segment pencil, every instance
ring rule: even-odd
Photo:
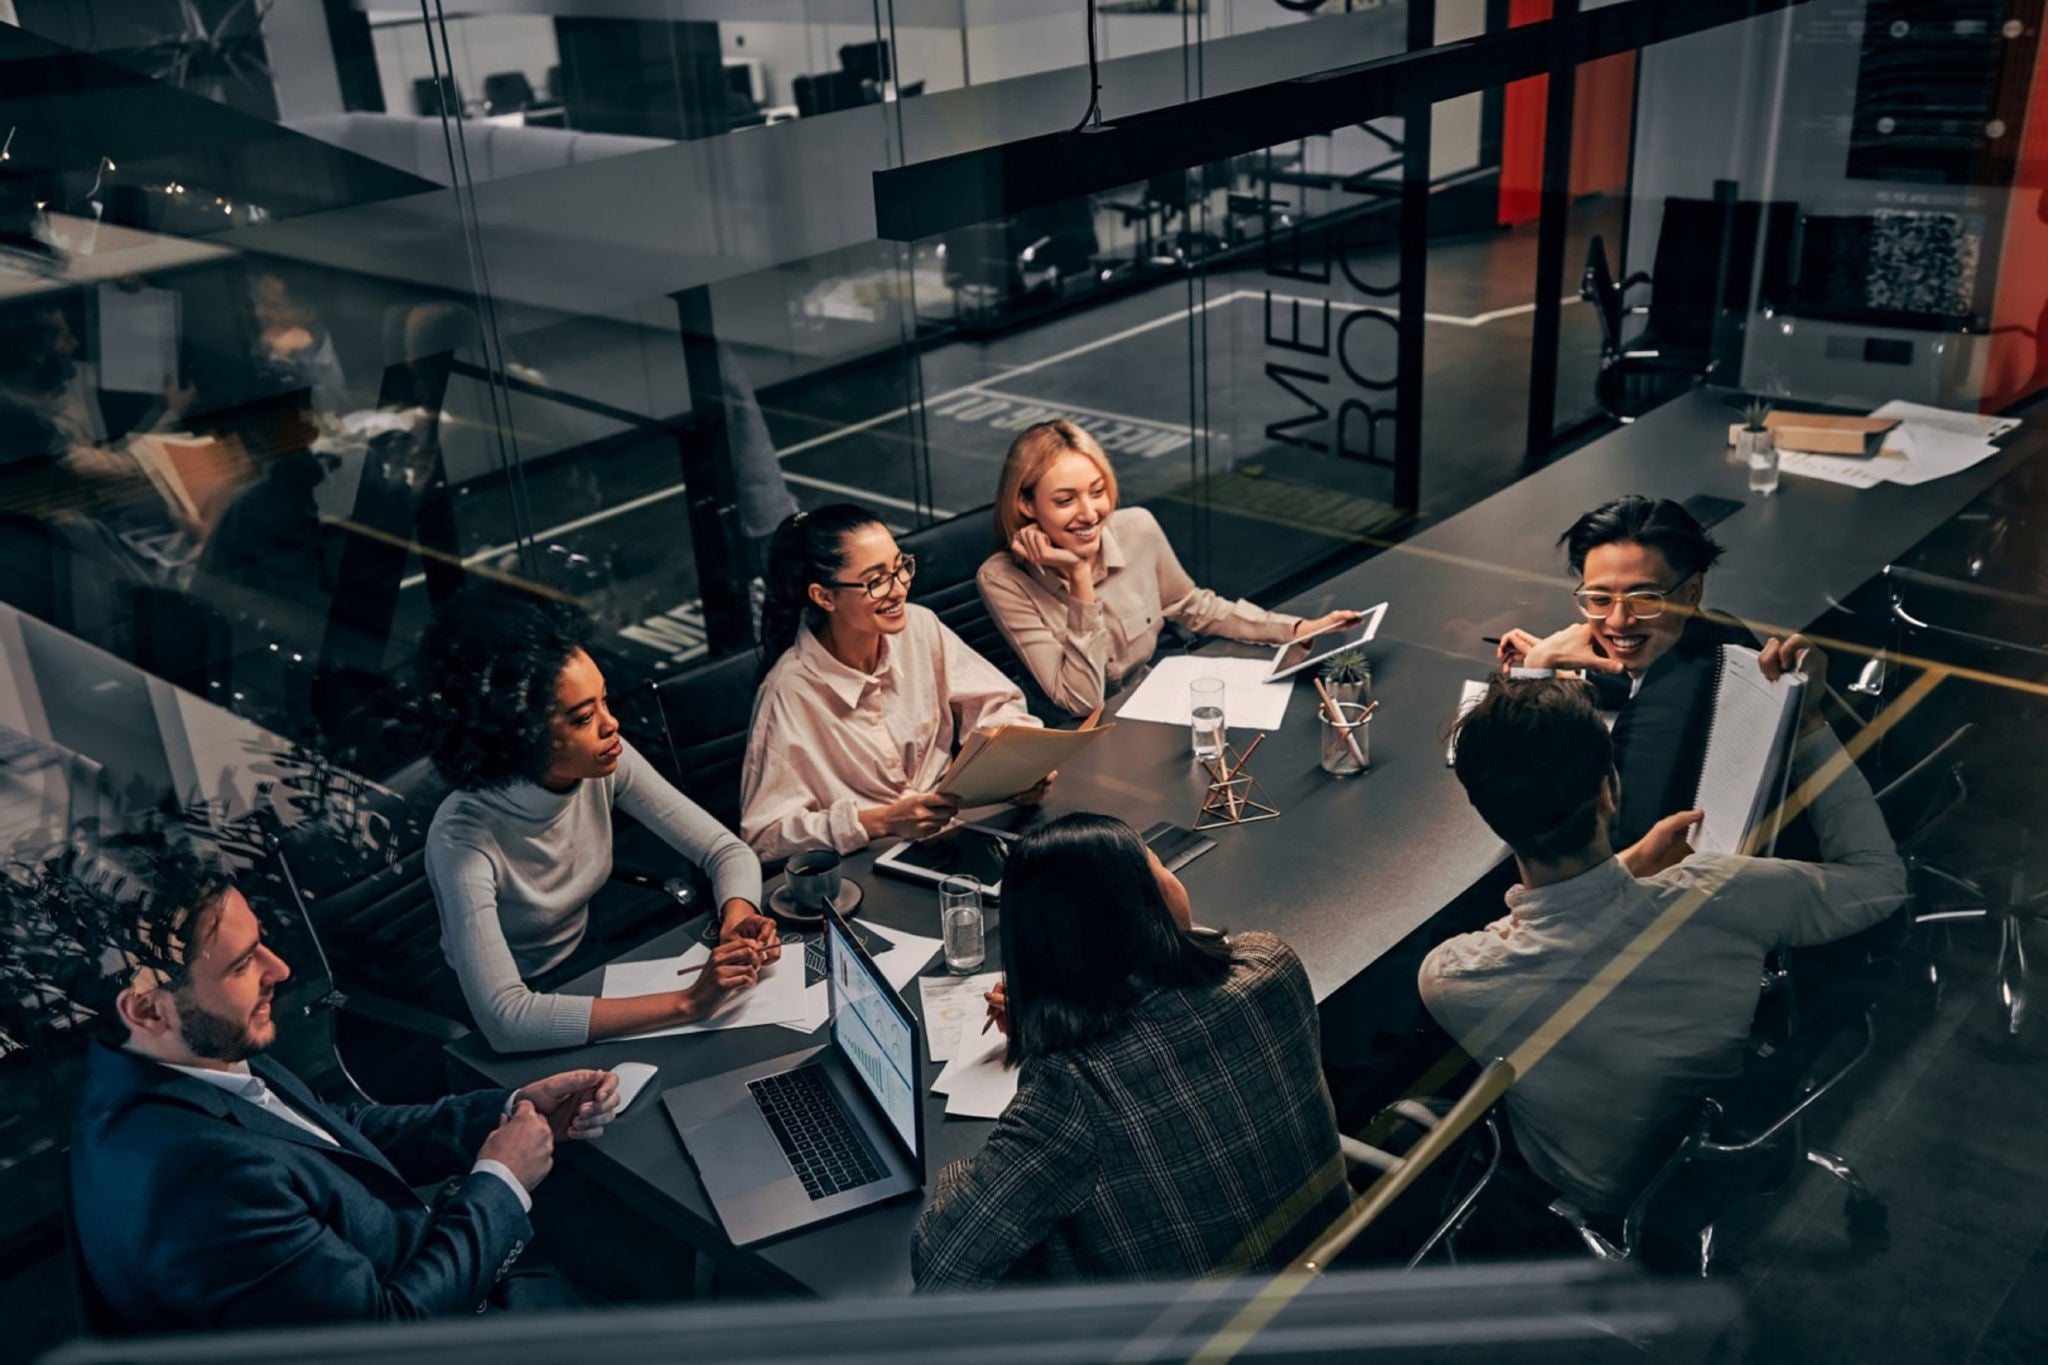
[[[1329,721],[1342,735],[1353,756],[1362,768],[1368,766],[1366,757],[1354,734],[1355,725],[1345,723],[1342,712],[1321,677],[1313,677],[1312,681],[1322,701],[1325,715]]]

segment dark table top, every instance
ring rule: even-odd
[[[1211,832],[1219,846],[1181,871],[1199,920],[1230,929],[1268,928],[1290,941],[1307,965],[1318,999],[1325,999],[1498,866],[1506,851],[1474,815],[1444,760],[1445,736],[1463,681],[1487,676],[1493,651],[1481,638],[1517,626],[1545,632],[1571,620],[1570,581],[1555,539],[1582,511],[1627,491],[1683,499],[1702,493],[1744,504],[1712,531],[1728,552],[1708,580],[1707,604],[1771,629],[1805,627],[2048,442],[2042,432],[2023,427],[1997,456],[1959,475],[1915,488],[1887,485],[1862,491],[1788,476],[1771,497],[1748,493],[1745,469],[1729,462],[1724,395],[1702,391],[1673,402],[1290,603],[1302,612],[1392,603],[1373,647],[1372,771],[1358,779],[1332,780],[1318,770],[1314,689],[1296,687],[1282,730],[1271,733],[1249,764],[1282,818]],[[785,1029],[757,1028],[497,1059],[475,1034],[450,1049],[461,1069],[487,1083],[513,1085],[565,1068],[641,1059],[662,1067],[651,1089],[589,1151],[605,1177],[700,1246],[787,1285],[835,1295],[901,1292],[909,1287],[908,1245],[919,1204],[908,1199],[742,1253],[727,1246],[655,1091],[798,1049],[807,1041]],[[1140,829],[1160,819],[1192,826],[1206,785],[1181,728],[1129,722],[1062,772],[1046,803],[1049,813],[1085,808],[1114,813]],[[868,854],[847,863],[866,891],[863,918],[937,938],[936,891],[872,875]],[[927,1095],[928,1173],[976,1151],[991,1124],[943,1117],[943,1098]],[[648,947],[648,957],[681,951],[677,934]],[[570,989],[595,990],[595,974]]]

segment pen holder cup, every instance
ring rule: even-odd
[[[1362,774],[1370,768],[1370,718],[1365,716],[1365,706],[1338,702],[1336,708],[1340,720],[1333,720],[1328,711],[1320,712],[1321,740],[1319,765],[1325,773],[1337,777],[1350,777]]]

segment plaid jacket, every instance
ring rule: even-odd
[[[1037,1252],[1053,1274],[1066,1278],[1174,1278],[1279,1268],[1304,1249],[1348,1204],[1335,1115],[1321,1072],[1316,1008],[1305,970],[1291,949],[1271,934],[1248,932],[1231,938],[1235,965],[1217,987],[1156,992],[1139,1003],[1120,1031],[1083,1047],[1025,1061],[1016,1095],[979,1155],[944,1168],[914,1236],[913,1267],[919,1289],[986,1286]]]

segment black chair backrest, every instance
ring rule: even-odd
[[[801,117],[807,117],[861,106],[868,101],[858,76],[845,70],[797,77],[792,80],[792,97]]]
[[[664,768],[681,790],[729,829],[738,828],[740,773],[759,677],[759,657],[754,651],[744,651],[657,684],[652,692],[655,709],[631,705],[622,722],[644,754]]]
[[[1960,726],[1931,751],[1874,795],[1892,838],[1902,853],[1909,854],[1939,821],[1960,805],[1968,793],[1959,759],[1963,748],[1977,728],[1974,723]]]
[[[1960,666],[2003,672],[2022,667],[2033,678],[2048,670],[2048,600],[1975,583],[1943,577],[1891,564],[1883,572],[1895,624],[1913,639],[1912,652]]]
[[[871,41],[839,47],[838,54],[842,70],[862,80],[881,83],[891,78],[891,69],[889,45],[886,41]]]
[[[1600,321],[1604,348],[1610,355],[1618,352],[1622,346],[1623,300],[1608,262],[1603,238],[1597,234],[1589,240],[1581,284],[1581,297],[1594,305]]]
[[[493,114],[512,112],[525,109],[535,102],[535,93],[527,76],[521,70],[488,74],[483,85],[483,96]]]
[[[458,84],[452,74],[439,77],[427,77],[415,78],[412,83],[415,112],[422,117],[438,117],[444,114],[451,117],[460,117],[462,112],[462,100]]]
[[[1021,688],[1034,714],[1045,720],[1072,720],[1044,697],[990,615],[976,583],[976,573],[993,549],[991,520],[986,512],[975,512],[900,537],[901,548],[918,556],[918,575],[912,599],[932,610],[947,626]]]
[[[1758,297],[1767,301],[1784,295],[1783,277],[1791,257],[1790,243],[1797,223],[1797,204],[1785,203],[1762,204],[1756,201],[1731,202],[1674,197],[1666,199],[1653,264],[1649,327],[1667,348],[1706,351],[1712,346],[1717,318],[1722,311],[1746,312],[1749,308],[1761,229],[1766,236],[1765,269]],[[1723,242],[1727,247],[1723,275]]]

